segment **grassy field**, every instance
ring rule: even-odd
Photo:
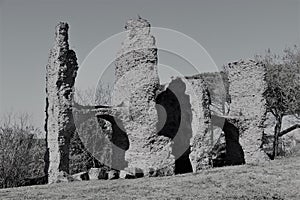
[[[56,184],[5,189],[0,189],[0,199],[91,199],[184,199],[268,199],[291,199],[300,200],[300,163],[299,156],[296,157],[284,158],[259,166],[248,165],[240,166],[217,168],[206,170],[196,174],[188,174],[169,177],[145,178],[126,180],[110,180],[88,181]]]

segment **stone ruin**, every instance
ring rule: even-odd
[[[171,82],[163,86],[160,85],[157,69],[158,60],[155,39],[150,32],[150,24],[147,20],[139,18],[127,21],[125,28],[128,32],[115,61],[115,81],[112,102],[112,106],[81,106],[74,103],[73,97],[75,80],[78,67],[75,52],[69,49],[68,38],[68,24],[60,22],[56,27],[54,48],[50,51],[49,63],[47,67],[46,86],[46,120],[45,127],[48,149],[46,159],[49,183],[55,182],[61,172],[69,173],[69,156],[70,140],[76,130],[73,114],[92,117],[98,122],[109,126],[108,132],[110,164],[109,168],[119,171],[135,168],[140,170],[146,177],[154,174],[162,176],[198,171],[212,166],[212,144],[211,137],[213,125],[221,128],[225,134],[226,148],[226,165],[263,162],[269,159],[261,148],[266,109],[266,101],[263,94],[266,89],[265,74],[265,66],[261,63],[257,63],[253,61],[240,61],[228,64],[225,70],[229,79],[230,110],[228,115],[217,115],[212,112],[210,106],[211,101],[210,94],[205,82],[200,76],[180,77],[173,78]]]
[[[75,52],[69,48],[68,39],[68,24],[60,22],[56,27],[54,47],[50,50],[50,54],[48,64],[46,68],[46,121],[45,125],[47,146],[46,165],[49,168],[48,173],[48,177],[49,183],[56,179],[60,171],[69,172],[69,147],[71,138],[74,134],[75,128],[72,111],[73,97],[73,88],[78,68],[77,60]]]

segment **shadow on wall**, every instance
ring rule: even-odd
[[[109,115],[102,115],[97,117],[104,119],[111,123],[112,129],[112,134],[109,138],[111,142],[111,151],[112,149],[111,156],[111,168],[114,169],[118,170],[126,168],[128,165],[127,161],[125,159],[125,153],[129,148],[130,143],[126,132],[122,130],[125,130],[121,121]]]
[[[175,157],[175,174],[179,174],[192,172],[192,167],[189,159],[190,149],[190,140],[192,137],[192,130],[191,126],[192,118],[192,114],[190,100],[189,96],[185,94],[186,87],[184,82],[179,79],[175,79],[168,85],[167,89],[159,94],[156,99],[156,105],[158,116],[158,123],[157,127],[159,131],[158,134],[173,139],[172,153]]]
[[[240,132],[239,134],[239,129],[233,124],[226,119],[222,117],[214,115],[212,117],[212,125],[216,126],[220,128],[221,128],[224,133],[223,135],[225,138],[225,143],[219,143],[217,142],[213,148],[213,152],[216,156],[217,157],[213,159],[213,167],[218,167],[232,165],[238,165],[245,164],[244,153],[242,148],[239,142]]]
[[[73,137],[72,140],[74,144],[70,146],[72,147],[73,156],[71,153],[71,173],[77,173],[88,170],[92,167],[110,169],[114,169],[118,170],[123,169],[128,166],[125,160],[125,152],[129,147],[129,140],[127,134],[122,126],[122,122],[114,117],[107,114],[99,115],[95,116],[95,112],[83,109],[83,110],[78,109],[74,111],[75,120],[77,131],[77,137]],[[78,157],[80,160],[73,160]],[[86,156],[83,154],[89,154]]]
[[[185,83],[180,79],[175,79],[168,85],[166,89],[158,94],[156,98],[156,106],[158,117],[158,121],[157,125],[158,135],[167,137],[173,140],[172,153],[175,158],[175,174],[180,174],[192,172],[192,166],[189,158],[190,150],[190,141],[192,137],[192,113],[190,101],[190,97],[185,93],[186,89]],[[244,153],[239,141],[239,129],[228,119],[220,116],[212,115],[212,125],[215,126],[220,127],[224,133],[224,143],[217,143],[212,150],[212,154],[218,155],[212,161],[213,167],[217,167],[229,165],[236,165],[245,164]],[[115,117],[108,115],[98,115],[98,125],[102,120],[108,121],[111,127],[110,131],[103,131],[109,134],[104,133],[110,142],[106,141],[108,152],[105,152],[105,159],[99,161],[102,163],[109,164],[110,168],[119,170],[128,167],[128,163],[125,159],[125,153],[129,148],[130,143],[126,132],[123,131],[122,122],[117,120]],[[109,160],[109,162],[102,162],[105,161]]]
[[[107,141],[105,137],[102,133],[106,131],[101,130],[102,126],[102,122],[99,122],[93,113],[94,112],[89,112],[83,111],[79,109],[74,109],[73,114],[76,127],[76,131],[71,139],[70,152],[70,174],[73,174],[88,170],[93,167],[103,167],[102,161],[102,158],[98,155],[103,152],[108,148]]]

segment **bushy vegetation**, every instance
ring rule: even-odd
[[[7,113],[4,117],[3,115],[0,122],[0,188],[14,187],[28,185],[46,183],[45,170],[45,163],[44,161],[46,149],[46,142],[42,135],[41,131],[35,127],[30,122],[30,116],[26,114]],[[81,122],[77,122],[77,131],[71,139],[70,152],[70,173],[73,174],[79,172],[86,171],[92,167],[99,167],[103,165],[94,156],[95,154],[98,159],[102,151],[108,151],[103,144],[105,139],[95,117],[86,119]],[[90,89],[83,92],[78,92],[75,99],[83,105],[110,104],[110,86],[101,85],[96,90]],[[82,120],[75,116],[76,120]],[[85,146],[89,146],[88,150]]]
[[[44,140],[37,139],[36,135],[41,132],[29,123],[29,116],[26,114],[22,114],[16,115],[9,112],[2,120],[0,126],[0,188],[14,187],[19,186],[26,185],[26,179],[34,177],[40,177],[44,176],[44,164],[45,142]]]

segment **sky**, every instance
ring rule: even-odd
[[[158,45],[166,45],[167,49],[159,51],[159,59],[161,63],[159,70],[162,82],[166,80],[166,75],[169,75],[164,65],[171,66],[184,75],[190,75],[196,71],[191,70],[194,63],[185,60],[187,56],[200,63],[202,71],[217,71],[215,65],[219,67],[232,61],[251,58],[256,54],[263,54],[269,48],[276,53],[280,53],[285,48],[296,44],[300,45],[300,0],[161,0],[84,0],[0,0],[0,116],[10,111],[17,112],[26,112],[32,115],[33,124],[39,127],[43,126],[45,115],[45,69],[48,59],[49,51],[54,42],[54,27],[60,21],[65,21],[69,23],[70,47],[76,52],[80,69],[78,73],[77,86],[87,86],[91,83],[95,84],[100,72],[108,69],[113,69],[113,65],[108,62],[104,65],[109,56],[116,55],[123,37],[114,40],[114,35],[123,31],[125,22],[131,18],[136,18],[137,14],[148,20],[152,26],[164,28],[153,32]],[[105,41],[110,41],[106,44],[114,44],[111,49],[105,46]],[[180,54],[171,54],[177,50]],[[184,40],[179,38],[184,34]],[[193,44],[200,44],[199,48]]]

